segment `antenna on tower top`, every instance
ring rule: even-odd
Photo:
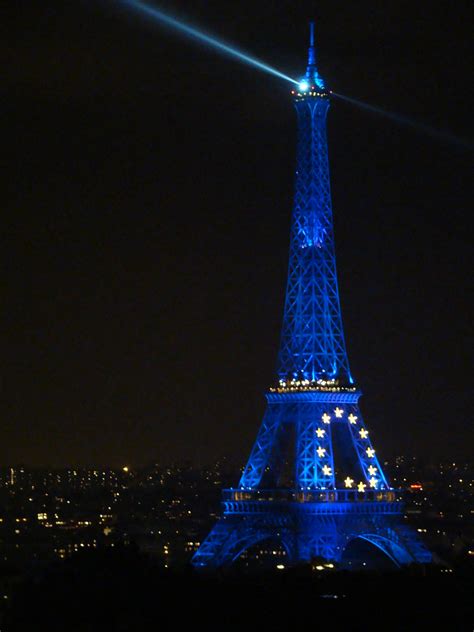
[[[316,63],[315,47],[314,42],[314,28],[315,24],[313,20],[309,23],[310,29],[310,45],[308,51],[308,74],[310,71],[311,67],[314,67]]]
[[[323,90],[325,89],[324,82],[317,70],[316,63],[315,31],[315,21],[309,21],[310,33],[310,39],[308,53],[308,63],[305,78],[300,86],[308,84],[310,86],[315,84],[319,88]],[[307,88],[302,88],[303,92]]]

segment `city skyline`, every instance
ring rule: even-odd
[[[188,459],[199,465],[227,453],[244,463],[264,409],[263,393],[274,379],[288,257],[288,237],[293,191],[295,123],[287,84],[235,63],[104,5],[31,11],[41,18],[23,42],[13,15],[9,45],[15,54],[3,88],[10,114],[7,145],[13,157],[6,182],[12,185],[7,253],[7,354],[0,464],[56,465],[96,463],[116,465]],[[328,118],[329,152],[342,312],[353,374],[364,395],[361,407],[383,460],[399,452],[456,457],[472,453],[469,393],[467,278],[469,245],[464,228],[469,199],[468,152],[335,100]],[[410,20],[403,20],[399,3],[389,3],[381,10],[367,3],[340,11],[323,3],[316,18],[320,66],[331,89],[403,114],[465,138],[473,137],[468,104],[462,100],[462,80],[468,66],[468,30],[459,16],[411,7]],[[304,48],[309,5],[299,10],[284,1],[268,19],[269,4],[263,3],[248,14],[229,3],[220,16],[202,3],[180,3],[182,16],[240,45],[291,74],[297,73]]]

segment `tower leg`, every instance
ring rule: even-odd
[[[192,559],[193,566],[214,569],[229,565],[239,557],[243,552],[259,542],[271,539],[280,541],[286,553],[288,561],[292,563],[298,561],[298,557],[294,529],[288,528],[279,517],[272,515],[268,516],[225,516],[217,522]]]
[[[256,440],[247,464],[240,480],[239,487],[246,489],[258,487],[261,481],[266,468],[270,462],[272,452],[275,448],[279,431],[281,426],[283,407],[278,405],[269,405],[266,412]]]

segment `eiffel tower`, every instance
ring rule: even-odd
[[[291,231],[289,266],[284,315],[276,381],[266,394],[267,408],[255,443],[237,488],[223,491],[223,514],[194,555],[191,563],[197,567],[216,568],[229,565],[250,548],[265,541],[278,541],[286,555],[286,564],[290,565],[318,558],[337,563],[341,561],[349,544],[357,540],[374,546],[398,566],[431,561],[431,555],[413,531],[403,523],[404,506],[400,491],[390,486],[381,466],[358,405],[361,392],[351,376],[344,338],[337,281],[326,132],[326,120],[331,94],[317,70],[313,23],[311,23],[307,73],[292,93],[297,116],[298,132],[295,192]]]

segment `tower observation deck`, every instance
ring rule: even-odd
[[[431,561],[431,555],[414,532],[402,523],[403,503],[400,492],[391,487],[381,467],[358,405],[361,393],[351,376],[344,337],[338,290],[326,130],[326,121],[331,94],[317,70],[314,27],[311,23],[306,73],[291,94],[297,116],[297,141],[295,191],[291,229],[287,287],[276,378],[266,394],[267,408],[254,445],[237,487],[223,492],[223,514],[193,557],[193,564],[198,567],[215,568],[230,564],[245,551],[260,541],[279,540],[290,564],[321,557],[336,563],[341,562],[348,544],[357,539],[365,540],[384,553],[396,565]]]

